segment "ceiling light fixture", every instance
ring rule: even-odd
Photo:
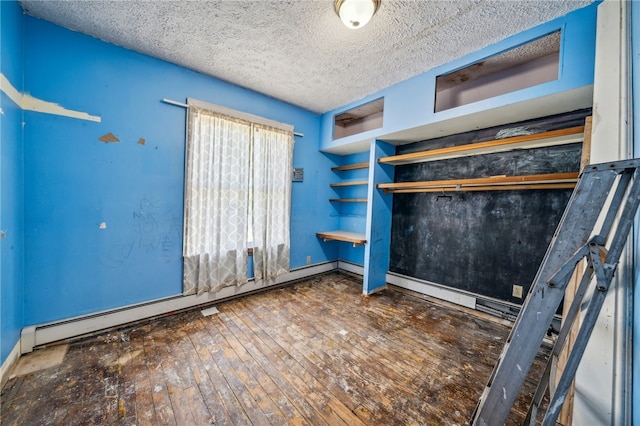
[[[335,0],[334,5],[335,12],[336,12],[345,26],[351,29],[357,29],[366,25],[370,20],[380,6],[380,0]]]

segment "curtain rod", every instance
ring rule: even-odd
[[[163,97],[162,102],[176,106],[182,107],[185,108],[189,108],[189,105],[185,103],[174,101]],[[304,137],[304,133],[296,132],[294,130],[293,135],[299,137]]]

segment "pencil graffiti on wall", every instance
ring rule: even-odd
[[[149,197],[144,196],[131,214],[130,231],[128,235],[132,237],[111,244],[105,254],[99,260],[102,265],[109,267],[119,267],[124,265],[133,258],[141,256],[149,256],[156,257],[163,263],[180,260],[180,248],[182,232],[181,218],[171,210],[163,207],[161,203]]]

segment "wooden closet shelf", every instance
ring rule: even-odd
[[[339,199],[329,199],[330,202],[348,202],[355,203],[362,202],[366,203],[368,199],[364,198],[341,198]]]
[[[569,173],[560,173],[514,176],[498,176],[486,178],[480,178],[449,180],[410,182],[389,183],[379,184],[376,186],[386,193],[440,192],[467,191],[505,190],[536,189],[569,189],[574,188],[578,178],[579,172],[571,172]]]
[[[334,231],[319,232],[315,235],[325,241],[331,240],[348,242],[353,243],[354,247],[360,245],[366,244],[366,236],[362,233],[351,232],[347,231],[336,230]]]
[[[502,152],[519,149],[525,149],[536,148],[582,142],[584,135],[584,126],[579,126],[568,128],[534,134],[518,136],[502,139],[430,150],[392,156],[381,158],[377,162],[393,165],[399,165],[433,161],[476,155],[491,153]]]
[[[333,187],[353,186],[358,185],[367,185],[369,181],[363,180],[361,181],[348,181],[336,183],[331,183],[330,186]]]
[[[336,171],[343,171],[361,169],[366,169],[370,166],[368,162],[364,162],[362,163],[358,163],[332,167],[331,170]]]

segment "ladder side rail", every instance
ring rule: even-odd
[[[618,172],[614,170],[600,170],[596,172],[584,173],[579,180],[534,280],[533,284],[518,318],[509,336],[507,343],[476,408],[472,423],[476,425],[490,425],[503,424],[525,379],[527,373],[534,360],[543,338],[564,295],[564,286],[548,287],[548,280],[565,262],[567,252],[574,252],[588,241]],[[524,324],[526,329],[522,330]]]
[[[562,325],[551,354],[546,364],[545,370],[532,399],[527,415],[523,424],[528,424],[535,425],[536,414],[539,407],[549,386],[551,371],[554,357],[558,357],[561,352],[582,304],[582,300],[588,289],[593,277],[593,267],[588,257],[587,266],[583,272],[582,276],[570,308],[566,316],[563,320]]]
[[[541,403],[548,388],[552,366],[552,357],[550,357],[546,364],[546,366],[542,376],[542,378],[537,387],[528,410],[526,417],[522,424],[525,425],[535,426],[536,424],[537,413]]]
[[[530,407],[526,417],[522,425],[536,426],[536,420],[538,412],[538,409],[540,404],[536,404],[532,404]]]
[[[580,282],[572,303],[563,322],[555,344],[552,355],[559,356],[566,340],[570,332],[571,327],[579,314],[582,303],[594,275],[594,269],[589,255],[587,258],[587,265]]]
[[[561,256],[553,256],[553,251],[558,251],[558,248],[570,249],[566,246],[572,245],[571,250],[575,250],[574,256],[578,256],[578,251],[588,246],[589,237],[597,221],[597,217],[591,217],[589,222],[594,222],[589,226],[584,218],[580,217],[587,203],[575,200],[581,195],[588,191],[592,185],[597,187],[592,190],[599,196],[589,206],[594,208],[597,202],[601,209],[611,188],[616,175],[615,171],[595,169],[595,171],[583,172],[570,199],[551,241],[527,295],[523,308],[525,308],[530,295],[535,291],[535,282],[542,282],[546,283],[550,280],[541,278],[544,264],[552,263],[547,269],[553,271],[552,277],[558,270],[567,263]],[[561,230],[575,226],[576,222],[580,225],[579,230],[583,231],[578,243],[572,244],[558,238]],[[522,319],[522,315],[518,315],[506,343],[508,343]],[[604,180],[593,178],[593,174],[598,172],[605,175],[608,179]],[[552,268],[553,263],[558,263],[558,267]],[[588,254],[588,248],[583,254]],[[572,217],[567,217],[570,213]]]
[[[613,236],[610,243],[610,247],[603,262],[600,258],[601,248],[592,242],[593,246],[590,250],[590,258],[593,263],[597,281],[596,289],[589,304],[585,317],[562,375],[542,425],[554,426],[565,398],[596,322],[627,239],[635,216],[640,205],[640,183],[638,179],[640,172],[636,168],[635,177],[628,193]],[[617,205],[619,209],[625,194],[616,192],[620,199]],[[631,177],[631,172],[626,174]]]
[[[616,217],[620,210],[620,207],[624,199],[624,194],[626,191],[633,175],[633,169],[624,169],[621,173],[616,189],[604,220],[599,234],[603,236],[605,239],[609,236]],[[598,243],[601,245],[605,245],[605,241]]]
[[[597,285],[589,303],[587,310],[570,354],[554,394],[550,402],[542,424],[544,426],[554,426],[572,382],[598,317],[613,275],[614,267],[610,265],[603,265],[600,256],[599,246],[594,244],[594,246],[591,256],[597,280]]]
[[[610,242],[607,257],[607,263],[610,263],[609,258],[614,258],[616,265],[620,257],[624,248],[640,203],[640,168],[636,168],[634,178],[626,198],[626,201],[622,209],[619,220],[616,227],[615,233]]]

